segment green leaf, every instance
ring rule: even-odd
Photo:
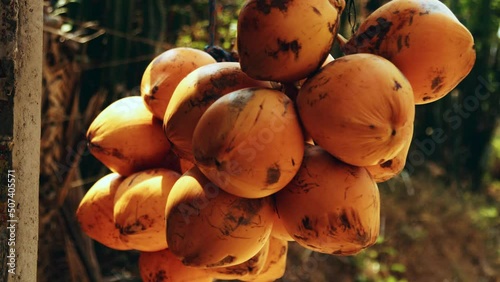
[[[396,272],[403,273],[407,270],[406,269],[405,265],[404,265],[400,263],[395,263],[391,265],[390,269],[392,272]]]

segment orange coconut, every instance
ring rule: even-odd
[[[196,163],[202,172],[213,182],[227,192],[241,197],[254,198],[265,197],[281,189],[293,178],[299,167],[303,156],[304,138],[292,101],[284,94],[276,90],[261,88],[248,88],[235,91],[220,98],[208,108],[199,121],[193,135],[193,151]]]
[[[379,233],[380,217],[380,200],[377,185],[369,173],[365,168],[348,165],[332,157],[329,153],[318,146],[307,146],[301,168],[294,179],[283,189],[275,195],[276,203],[276,208],[285,227],[290,235],[303,247],[319,252],[340,255],[352,255],[375,243]]]
[[[168,246],[172,253],[186,265],[205,268],[229,266],[240,264],[250,259],[262,249],[270,235],[273,222],[273,204],[270,198],[251,199],[241,198],[225,192],[207,179],[196,166],[180,177],[172,189],[168,198],[165,211],[167,238]]]
[[[116,228],[113,218],[114,197],[119,185],[125,178],[116,173],[111,173],[99,179],[86,193],[80,203],[76,212],[77,219],[83,232],[93,239],[110,248],[121,250],[127,250],[131,249],[121,239],[119,229]]]
[[[241,69],[239,63],[233,62],[224,62],[201,67],[191,73],[182,80],[176,88],[168,106],[164,118],[164,128],[165,134],[171,143],[174,151],[182,158],[194,162],[192,150],[192,140],[194,130],[199,120],[208,107],[219,98],[226,94],[239,89],[250,87],[271,87],[270,83],[255,80],[247,76]]]
[[[354,36],[341,48],[346,54],[359,53],[373,53],[387,58],[398,67],[409,80],[413,88],[416,104],[430,103],[439,99],[451,91],[458,83],[464,79],[471,70],[475,61],[474,39],[468,29],[461,23],[447,6],[438,0],[395,0],[387,3],[376,10],[363,21]]]
[[[180,81],[191,72],[204,65],[215,63],[217,62],[212,56],[205,52],[197,49],[186,47],[176,47],[163,52],[152,60],[143,73],[141,84],[141,95],[146,106],[156,118],[163,120],[166,108],[175,89]]]
[[[355,54],[339,58],[323,67],[319,72],[307,80],[299,92],[297,99],[297,106],[303,125],[314,141],[337,158],[347,163],[358,166],[367,166],[379,164],[395,157],[412,135],[415,110],[413,92],[410,84],[399,70],[389,61],[379,56],[370,54]]]

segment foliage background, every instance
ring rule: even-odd
[[[414,139],[404,172],[393,180],[379,185],[382,197],[382,227],[379,243],[354,257],[335,257],[311,253],[292,243],[287,271],[283,281],[500,281],[500,223],[498,215],[500,207],[500,132],[498,128],[500,95],[500,0],[445,0],[446,4],[472,33],[476,42],[477,62],[470,75],[447,96],[435,103],[417,107]],[[43,118],[46,122],[42,132],[41,225],[42,243],[39,252],[39,281],[138,281],[137,252],[116,252],[84,237],[74,218],[74,211],[84,192],[107,170],[91,156],[85,148],[84,133],[90,121],[105,106],[120,97],[138,95],[142,72],[155,56],[174,46],[189,46],[201,49],[208,43],[208,2],[199,0],[151,0],[137,1],[58,0],[46,2],[45,21],[45,85]],[[217,23],[216,44],[230,51],[235,37],[238,11],[243,1],[218,0],[217,5]],[[362,19],[386,1],[380,0],[356,0],[351,8],[342,17],[341,33],[348,38]],[[443,143],[433,141],[433,134],[442,131],[447,136]],[[331,50],[335,58],[342,55],[335,45]],[[58,230],[68,236],[54,236]],[[69,143],[64,136],[72,136]],[[59,135],[50,134],[57,129]]]

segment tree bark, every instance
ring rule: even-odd
[[[38,237],[38,202],[40,138],[41,69],[42,65],[43,1],[31,0],[1,0],[0,5],[1,16],[0,21],[0,118],[2,124],[0,131],[0,264],[0,281],[25,281],[29,282],[36,281],[37,251]]]

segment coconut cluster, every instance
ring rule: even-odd
[[[218,62],[206,52],[188,47],[178,47],[165,51],[152,60],[143,73],[140,96],[121,98],[104,109],[89,127],[87,137],[89,151],[111,171],[93,185],[82,200],[76,213],[82,230],[95,240],[115,250],[140,250],[139,268],[144,281],[210,281],[217,279],[252,281],[275,281],[285,274],[288,243],[293,241],[313,251],[334,255],[353,255],[374,244],[379,234],[380,216],[380,198],[377,184],[395,177],[404,167],[412,139],[416,105],[435,101],[447,94],[470,72],[475,60],[472,36],[447,7],[437,0],[394,0],[382,6],[367,17],[353,36],[347,40],[338,36],[339,20],[345,6],[344,0],[298,0],[276,1],[248,0],[241,9],[238,20],[237,62]],[[335,41],[339,43],[344,55],[334,59],[329,53]]]

